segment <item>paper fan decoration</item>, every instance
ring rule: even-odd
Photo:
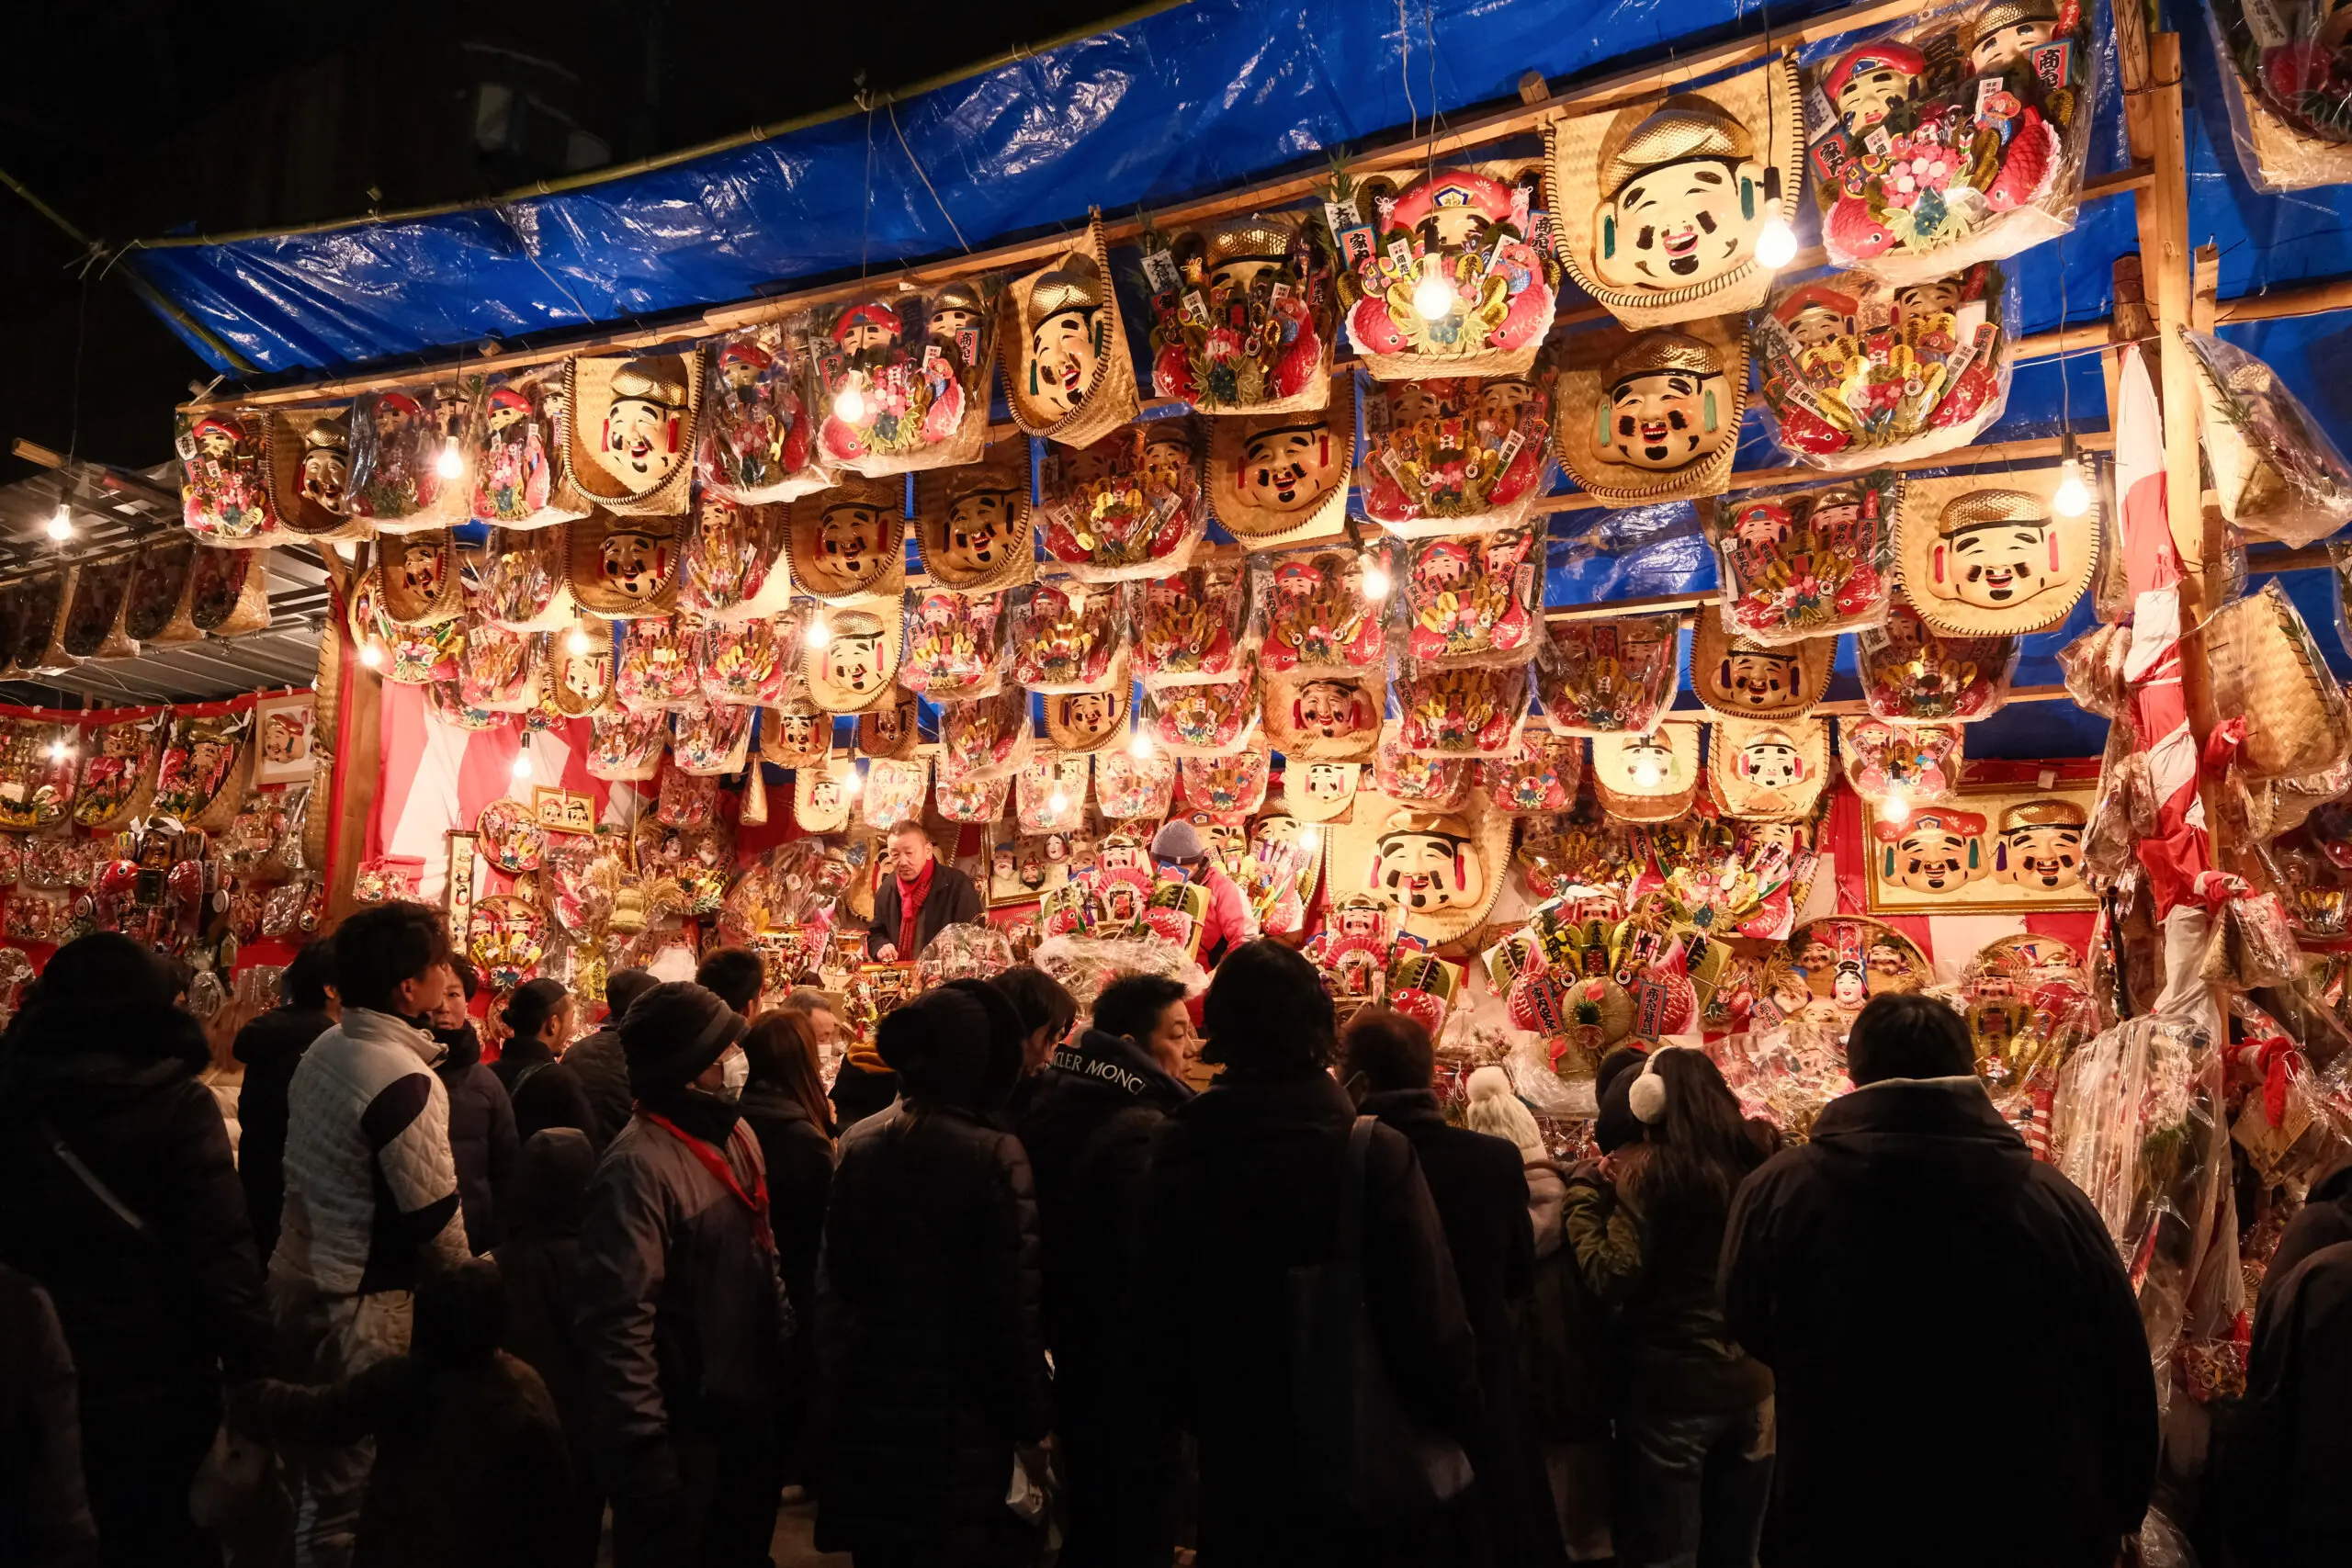
[[[1390,532],[1408,538],[1519,526],[1544,489],[1550,450],[1552,377],[1548,367],[1526,373],[1376,383],[1365,406],[1365,462],[1361,479],[1364,514]]]
[[[482,807],[475,824],[480,853],[493,868],[511,874],[536,871],[540,868],[548,840],[530,805],[503,796]]]
[[[1534,656],[1543,627],[1540,604],[1543,532],[1531,527],[1513,527],[1482,535],[1407,541],[1402,581],[1406,624],[1404,651],[1415,663],[1430,668],[1522,664]]]
[[[485,393],[481,412],[472,428],[469,468],[472,480],[469,509],[472,521],[510,529],[538,529],[579,517],[582,511],[558,503],[554,452],[558,437],[552,404],[561,397],[551,378],[528,375],[497,378]]]
[[[802,677],[808,697],[831,713],[854,713],[875,705],[895,704],[895,683],[900,660],[900,614],[896,604],[871,609],[826,611],[802,633]]]
[[[1709,781],[1716,801],[1729,816],[1752,820],[1786,819],[1808,816],[1817,803],[1830,773],[1827,728],[1824,720],[1811,717],[1782,721],[1724,719],[1713,723],[1709,739]]]
[[[1400,739],[1400,721],[1387,722],[1375,755],[1374,785],[1380,794],[1408,804],[1452,808],[1465,799],[1472,778],[1469,761],[1425,756],[1405,749]]]
[[[1647,732],[1674,701],[1680,668],[1678,616],[1666,615],[1563,622],[1549,628],[1549,648],[1540,647],[1534,669],[1537,689],[1552,729],[1560,734],[1594,736]]]
[[[878,476],[972,462],[986,444],[995,346],[995,307],[981,281],[955,281],[929,290],[903,290],[855,299],[837,309],[814,340],[820,446],[824,460],[865,475]]]
[[[915,757],[902,760],[884,757],[868,761],[859,808],[864,825],[885,832],[901,821],[920,820],[932,783],[928,758]]]
[[[905,584],[903,481],[851,477],[832,488],[792,502],[789,531],[790,572],[795,590],[833,605],[867,605],[897,602]]]
[[[2089,588],[2098,563],[2104,525],[2097,501],[2081,517],[2057,516],[2052,502],[2063,469],[2050,468],[1906,481],[1897,536],[1901,588],[1921,619],[1937,631],[1962,636],[2016,636],[2046,629],[2063,621]]]
[[[585,767],[592,777],[612,782],[645,782],[656,777],[669,740],[669,714],[662,710],[640,713],[599,714],[591,718],[591,746]]]
[[[1254,678],[1229,682],[1178,686],[1146,692],[1142,710],[1142,722],[1157,745],[1178,756],[1227,755],[1245,748],[1256,734],[1260,724],[1259,685]]]
[[[1015,423],[1024,433],[1077,447],[1088,446],[1135,416],[1138,404],[1135,375],[1111,276],[1100,214],[1095,213],[1082,243],[1054,257],[1045,268],[1015,279],[999,298],[1006,397]]]
[[[1398,741],[1407,750],[1437,757],[1500,758],[1514,750],[1528,711],[1529,683],[1525,668],[1478,668],[1408,671],[1399,676],[1394,686],[1400,716]]]
[[[996,696],[941,705],[937,772],[943,784],[1009,776],[1028,755],[1032,739],[1032,717],[1028,693],[1018,686],[1007,685]]]
[[[788,605],[792,584],[787,561],[791,510],[786,503],[754,504],[731,502],[707,491],[698,498],[681,553],[678,602],[682,609],[722,621],[757,619],[781,613]]]
[[[1245,672],[1257,644],[1251,628],[1255,578],[1246,559],[1197,566],[1151,581],[1141,589],[1142,613],[1134,664],[1135,674],[1148,687],[1235,679]]]
[[[1002,593],[968,594],[933,590],[915,598],[906,618],[904,650],[896,679],[904,689],[940,701],[967,699],[991,694],[1002,681],[1001,634],[1006,603]]]
[[[1521,734],[1515,754],[1477,763],[1477,781],[1494,809],[1518,817],[1561,813],[1574,807],[1582,773],[1584,746],[1581,738],[1556,734],[1531,720]]]
[[[1830,678],[1836,646],[1835,637],[1816,638],[1780,647],[1766,647],[1746,637],[1733,637],[1724,631],[1719,618],[1702,615],[1694,626],[1690,666],[1692,690],[1706,708],[1729,717],[1792,718],[1807,713],[1823,697]]]
[[[1037,514],[1045,556],[1086,582],[1107,582],[1139,577],[1160,577],[1186,567],[1205,529],[1206,511],[1200,476],[1201,432],[1195,417],[1143,420],[1121,426],[1074,452],[1049,451],[1039,462]]]
[[[1601,735],[1592,738],[1592,770],[1595,795],[1610,817],[1628,822],[1675,821],[1689,813],[1700,782],[1701,726],[1693,721],[1668,720],[1648,735]]]
[[[1702,318],[1635,333],[1613,327],[1574,335],[1566,342],[1555,387],[1557,454],[1577,487],[1611,506],[1645,504],[1722,493],[1728,485],[1747,397],[1748,352],[1745,320],[1733,316]]]
[[[1121,588],[1091,585],[1069,578],[1056,578],[1013,592],[1010,615],[1013,678],[1031,690],[1052,693],[1101,689],[1125,647],[1129,619],[1128,596]]]
[[[1948,637],[1927,627],[1907,604],[1897,603],[1882,627],[1865,629],[1857,635],[1857,668],[1869,710],[1875,718],[1897,722],[1949,721],[1962,724],[1988,717],[2005,705],[2020,644],[2014,637]]]
[[[1110,682],[1102,689],[1063,693],[1043,698],[1046,736],[1053,745],[1063,751],[1093,753],[1127,744],[1131,684],[1123,667],[1114,667]]]
[[[918,701],[911,694],[903,694],[895,701],[872,707],[857,715],[855,745],[858,755],[870,758],[901,760],[913,756],[920,742]]]
[[[819,763],[832,751],[833,716],[802,696],[795,696],[764,712],[761,724],[761,752],[764,761],[788,769]]]
[[[1379,743],[1386,694],[1384,682],[1375,674],[1273,677],[1266,682],[1262,721],[1269,741],[1286,757],[1361,761],[1371,759]]]
[[[1531,368],[1552,323],[1560,272],[1551,248],[1538,238],[1534,210],[1543,204],[1541,170],[1531,163],[1436,169],[1403,186],[1379,175],[1356,181],[1341,173],[1325,203],[1343,267],[1339,285],[1349,338],[1374,379],[1522,374]]]
[[[1283,778],[1283,801],[1288,811],[1300,819],[1316,823],[1335,820],[1351,809],[1365,769],[1362,763],[1287,759]]]
[[[1303,552],[1278,558],[1269,576],[1266,635],[1261,649],[1262,668],[1271,675],[1358,674],[1383,670],[1386,656],[1385,604],[1367,600],[1361,587],[1364,558],[1355,551]]]
[[[1032,538],[1030,474],[1027,440],[1015,438],[990,446],[980,460],[962,467],[920,473],[916,480],[916,535],[922,565],[936,588],[964,593],[992,592],[1031,581],[1035,567]]]
[[[562,407],[557,423],[560,505],[589,503],[611,513],[642,517],[675,517],[686,509],[704,393],[702,350],[680,354],[650,354],[633,357],[578,355],[567,363]]]
[[[833,482],[814,439],[808,359],[797,333],[781,323],[764,323],[720,338],[711,351],[711,370],[704,403],[697,463],[705,494],[743,505],[784,502]]]
[[[1148,821],[1156,824],[1165,818],[1171,806],[1178,764],[1175,759],[1156,751],[1148,757],[1137,758],[1125,748],[1107,749],[1096,754],[1093,773],[1096,804],[1102,817],[1109,821]]]
[[[1339,378],[1326,405],[1311,412],[1225,415],[1210,420],[1206,489],[1216,520],[1250,548],[1261,548],[1338,533],[1353,470],[1356,401],[1352,375]]]
[[[1904,481],[1891,471],[1881,470],[1852,481],[1814,490],[1701,503],[1701,520],[1721,562],[1724,589],[1720,615],[1727,632],[1774,647],[1878,624],[1885,618],[1893,597],[1894,550]]]
[[[182,466],[182,521],[190,533],[208,543],[227,547],[248,547],[273,543],[283,535],[272,492],[267,416],[254,410],[179,414],[176,445]]]
[[[1860,796],[1882,813],[1898,798],[1908,807],[1945,803],[1951,798],[1962,771],[1965,729],[1955,724],[1897,724],[1872,717],[1839,719],[1837,737],[1847,782]]]

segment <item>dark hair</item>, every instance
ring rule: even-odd
[[[748,1013],[766,985],[764,966],[758,953],[738,945],[717,948],[704,956],[695,975],[695,982],[718,995],[737,1013]]]
[[[417,902],[395,901],[372,906],[354,913],[340,926],[334,940],[335,984],[344,1006],[389,1012],[396,987],[449,962],[451,948],[447,928],[438,913]]]
[[[560,983],[551,978],[540,977],[526,982],[512,994],[501,1016],[516,1039],[535,1039],[548,1021],[560,1013],[570,994]]]
[[[815,1031],[805,1011],[781,1009],[767,1012],[747,1031],[741,1043],[748,1062],[751,1082],[777,1089],[798,1103],[820,1132],[831,1134],[829,1107],[820,1076]]]
[[[607,1022],[616,1027],[619,1020],[627,1012],[630,1003],[660,982],[650,971],[642,967],[633,966],[609,972],[605,979],[605,998],[607,1010]]]
[[[1367,1092],[1429,1089],[1433,1081],[1434,1059],[1431,1038],[1423,1024],[1402,1013],[1386,1008],[1366,1007],[1351,1017],[1340,1038],[1342,1079],[1363,1078]]]
[[[1079,1012],[1077,1001],[1062,985],[1031,964],[1011,967],[995,977],[994,982],[1019,1012],[1024,1034],[1033,1034],[1041,1028],[1049,1031],[1049,1038],[1057,1042],[1067,1035]]]
[[[1645,1122],[1644,1135],[1650,1151],[1646,1163],[1630,1179],[1640,1195],[1646,1252],[1656,1257],[1677,1251],[1689,1262],[1704,1261],[1712,1273],[1734,1192],[1763,1156],[1746,1125],[1738,1101],[1713,1061],[1700,1049],[1655,1050],[1644,1070],[1664,1081],[1664,1108],[1659,1119]]]
[[[471,962],[462,954],[452,952],[450,965],[466,998],[469,1003],[476,997],[480,983],[479,972]]]
[[[893,824],[886,835],[886,839],[895,838],[902,834],[912,833],[922,838],[927,844],[930,840],[929,833],[920,821],[912,818],[905,818]]]
[[[1857,1087],[1891,1078],[1918,1078],[1971,1076],[1975,1070],[1975,1052],[1963,1019],[1947,1004],[1920,993],[1877,995],[1862,1010],[1850,1027],[1846,1048],[1849,1077]]]
[[[334,983],[334,951],[331,939],[321,938],[304,944],[295,954],[280,976],[281,1005],[311,1011],[323,1010],[328,1001],[327,987]]]
[[[792,989],[778,1005],[780,1010],[804,1015],[820,1010],[835,1013],[839,1011],[834,1000],[826,991],[815,986],[800,985]]]
[[[496,1350],[503,1330],[507,1309],[506,1293],[499,1266],[488,1258],[476,1258],[428,1269],[418,1281],[413,1308],[413,1349],[418,1361],[428,1367],[467,1366],[483,1361]]]
[[[1186,987],[1172,978],[1152,975],[1128,975],[1111,981],[1097,997],[1092,1014],[1092,1027],[1107,1034],[1126,1036],[1141,1044],[1155,1031],[1168,1007],[1186,998]]]
[[[1595,1070],[1595,1093],[1597,1099],[1606,1098],[1611,1087],[1627,1072],[1638,1072],[1647,1059],[1647,1049],[1638,1045],[1618,1045],[1609,1050],[1601,1058]]]
[[[1318,971],[1297,953],[1277,942],[1261,938],[1236,948],[1218,964],[1204,1001],[1203,1021],[1207,1042],[1202,1060],[1255,1069],[1327,1066],[1332,1054],[1336,1027],[1334,1009]]]
[[[48,1008],[140,1006],[169,1009],[183,985],[169,960],[119,932],[99,931],[84,935],[60,947],[49,959],[37,981],[28,988],[23,1005],[28,1012],[35,1006]]]

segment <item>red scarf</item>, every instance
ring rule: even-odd
[[[729,1162],[718,1149],[688,1134],[665,1116],[640,1107],[639,1111],[649,1122],[679,1140],[692,1156],[752,1214],[755,1238],[763,1250],[773,1253],[776,1248],[771,1226],[769,1197],[763,1172],[756,1175],[752,1191],[745,1192]],[[740,1121],[729,1133],[729,1142],[742,1128]]]
[[[901,960],[910,960],[914,956],[919,918],[932,886],[937,864],[936,858],[926,862],[919,876],[910,882],[899,877],[897,885],[899,897],[901,916],[898,943],[899,955]]]

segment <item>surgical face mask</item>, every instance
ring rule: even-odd
[[[721,1061],[722,1083],[719,1092],[720,1098],[729,1102],[737,1101],[748,1082],[749,1075],[748,1058],[741,1049],[733,1049]]]

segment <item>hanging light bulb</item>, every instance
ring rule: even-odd
[[[1068,809],[1069,798],[1064,790],[1057,785],[1048,798],[1047,805],[1049,813],[1057,817]]]
[[[361,663],[370,671],[382,667],[385,656],[381,644],[371,638],[361,646],[358,656]]]
[[[1798,247],[1795,232],[1784,215],[1781,204],[1775,201],[1769,216],[1758,233],[1755,254],[1759,265],[1769,270],[1776,270],[1788,265],[1795,258]]]
[[[1297,841],[1301,849],[1307,853],[1313,853],[1319,844],[1320,837],[1319,828],[1310,825],[1301,829]]]
[[[526,744],[523,749],[518,750],[511,768],[512,775],[518,780],[529,779],[532,775],[534,770],[530,753]]]
[[[820,649],[829,645],[831,635],[830,627],[821,615],[813,615],[808,626],[805,635],[805,642],[808,648]]]
[[[1378,557],[1367,553],[1363,558],[1363,563],[1360,579],[1362,590],[1367,600],[1375,602],[1386,599],[1394,585],[1388,571]]]
[[[863,788],[864,774],[853,763],[846,771],[842,783],[842,793],[846,798],[855,799]]]
[[[1134,732],[1129,746],[1130,754],[1139,760],[1148,759],[1154,752],[1154,742],[1148,731],[1138,728]]]
[[[44,528],[49,538],[61,543],[73,538],[75,530],[69,507],[62,502],[47,523]]]
[[[53,761],[63,762],[73,754],[65,739],[61,736],[52,741],[48,750],[49,758]]]
[[[1645,761],[1636,766],[1633,774],[1635,784],[1644,788],[1655,788],[1663,781],[1664,773],[1657,763]]]
[[[843,422],[854,424],[861,423],[865,418],[867,411],[864,395],[856,381],[851,380],[836,396],[834,401],[834,413]]]
[[[1456,289],[1440,270],[1433,268],[1425,272],[1415,287],[1412,298],[1415,310],[1426,321],[1433,321],[1443,319],[1453,308],[1457,299]]]
[[[2062,458],[2060,481],[2052,497],[2052,511],[2061,518],[2075,518],[2083,515],[2089,510],[2092,498],[2085,475],[2084,467],[2077,454],[2074,435],[2070,432],[2062,439]]]
[[[574,657],[584,657],[591,651],[593,645],[589,633],[583,625],[576,623],[568,635],[566,644],[568,652]]]
[[[1912,814],[1912,807],[1906,793],[1899,788],[1890,788],[1880,809],[1879,815],[1889,823],[1899,826],[1906,822]]]
[[[445,444],[435,461],[435,471],[440,478],[452,479],[461,477],[464,471],[464,460],[458,438],[453,434],[446,439]]]

